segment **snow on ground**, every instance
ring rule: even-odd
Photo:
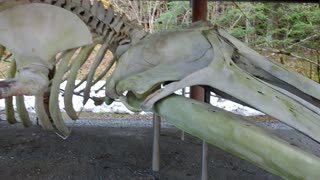
[[[120,102],[116,101],[109,105],[103,104],[100,106],[95,106],[93,101],[90,99],[84,106],[82,102],[83,98],[80,96],[76,96],[76,94],[73,98],[74,107],[76,111],[84,111],[97,112],[95,113],[102,112],[127,113],[134,114],[129,110]],[[226,100],[212,96],[210,100],[212,105],[219,107],[232,112],[246,116],[260,115],[264,114],[260,112],[245,106],[240,105],[231,101]],[[104,90],[94,92],[104,85],[105,81],[101,81],[92,87],[91,96],[96,96],[101,97],[105,95]],[[30,96],[25,96],[25,103],[27,108],[29,112],[35,112],[34,105],[35,101],[34,97]],[[59,100],[59,104],[61,111],[64,111],[64,107],[63,98],[60,93]],[[4,99],[0,99],[0,110],[4,108]],[[64,90],[66,83],[64,83],[59,87]],[[85,84],[84,84],[75,90],[79,90],[85,87]],[[188,97],[189,88],[186,88],[186,93]],[[182,90],[176,92],[177,94],[181,94]],[[140,112],[140,114],[145,114],[149,112]]]

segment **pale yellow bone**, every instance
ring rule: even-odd
[[[32,57],[38,57],[43,60],[46,61],[52,58],[58,52],[92,43],[91,33],[87,27],[77,16],[66,10],[50,5],[34,3],[34,4],[20,5],[0,12],[0,42],[12,52],[25,56]]]
[[[0,89],[1,94],[0,97],[6,97],[14,95],[35,95],[44,91],[48,85],[48,72],[54,64],[55,56],[58,52],[92,43],[92,37],[90,32],[86,25],[75,15],[68,11],[51,5],[34,3],[32,4],[18,5],[0,12],[0,44],[4,45],[9,51],[13,53],[16,59],[17,67],[18,71],[20,72],[16,79],[7,87]]]

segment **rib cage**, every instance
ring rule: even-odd
[[[76,15],[87,25],[91,32],[99,36],[103,36],[106,40],[114,42],[118,44],[127,43],[134,43],[138,41],[147,35],[147,33],[140,26],[135,23],[130,21],[124,14],[118,14],[110,7],[107,9],[104,8],[104,5],[96,0],[91,1],[89,0],[13,0],[4,0],[0,2],[0,4],[7,4],[6,7],[14,6],[19,4],[38,3],[43,3],[53,5],[68,10]]]
[[[115,13],[111,7],[105,9],[102,3],[96,0],[90,1],[92,0],[0,0],[0,11],[16,6],[33,3],[38,3],[47,4],[59,7],[71,12],[76,15],[85,23],[92,33],[93,38],[97,40],[93,46],[97,46],[101,52],[94,56],[95,60],[91,66],[84,80],[77,84],[76,85],[74,80],[69,80],[70,75],[67,69],[63,74],[68,74],[66,78],[68,83],[67,86],[70,86],[69,90],[64,93],[70,94],[64,97],[65,110],[71,119],[76,119],[78,118],[72,104],[68,103],[72,97],[72,94],[78,94],[83,93],[84,101],[84,105],[89,98],[95,101],[103,101],[103,98],[90,97],[90,90],[92,85],[107,74],[114,62],[112,59],[104,72],[99,73],[99,78],[95,79],[93,77],[107,50],[111,50],[114,56],[120,55],[116,49],[120,46],[125,45],[125,49],[129,48],[128,44],[134,44],[144,38],[148,33],[144,31],[141,27],[133,22],[129,21],[125,15]],[[46,92],[42,100],[36,101],[36,106],[41,107],[45,106],[47,110],[43,109],[37,113],[38,117],[45,117],[46,113],[51,120],[51,122],[46,122],[42,119],[40,119],[45,129],[52,130],[51,128],[46,128],[45,124],[51,127],[51,123],[61,136],[66,137],[69,133],[64,124],[59,110],[58,100],[53,98],[57,96],[59,92],[59,84],[64,81],[54,76],[50,83],[49,92]],[[83,60],[83,63],[78,67],[74,73],[78,74],[78,71],[87,59],[93,52],[95,48],[91,48],[85,55],[87,58]],[[86,87],[78,92],[74,92],[76,87],[80,86],[83,82],[87,82]],[[58,108],[53,112],[49,111],[48,107],[53,107]],[[69,60],[72,61],[81,58],[77,56]],[[79,48],[80,52],[87,47],[83,47]],[[76,63],[71,63],[70,66],[76,66]],[[56,63],[60,62],[60,58],[56,59]],[[57,82],[54,86],[52,83],[53,81]],[[60,67],[56,67],[57,71],[59,71]],[[122,47],[120,52],[124,52]],[[103,49],[104,45],[106,49]],[[67,51],[61,53],[66,53]],[[55,86],[58,88],[53,88]]]

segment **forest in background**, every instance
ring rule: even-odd
[[[320,20],[320,4],[296,4],[292,3],[288,4],[282,3],[252,3],[214,2],[210,1],[208,4],[208,20],[226,30],[234,36],[246,43],[251,47],[270,59],[278,62],[320,83]],[[182,26],[192,23],[192,13],[189,1],[151,0],[153,1],[141,0],[101,0],[105,5],[105,7],[111,6],[119,13],[124,13],[132,20],[143,26],[146,31],[153,33],[161,31],[183,28]],[[12,62],[12,57],[6,56],[0,64],[0,78],[6,78],[7,71],[9,66]],[[94,52],[79,71],[79,79],[88,72],[96,52]],[[102,72],[112,55],[109,53],[98,70]]]
[[[292,3],[288,4],[282,3],[245,3],[223,2],[208,2],[208,20],[218,25],[262,54],[318,82],[320,82],[320,51],[319,47],[320,43],[320,8],[319,4],[296,4]],[[190,1],[168,1],[118,0],[102,0],[107,6],[112,5],[116,11],[126,14],[130,19],[135,20],[147,30],[152,33],[170,29],[177,29],[184,25],[192,23],[192,15]]]

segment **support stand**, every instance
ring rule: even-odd
[[[207,142],[203,141],[202,148],[202,165],[201,180],[207,180],[208,178],[208,146]],[[210,90],[209,90],[205,88],[205,96],[204,101],[205,103],[209,103],[210,105]]]
[[[185,133],[183,130],[181,133],[181,140],[184,141],[185,139]],[[185,98],[186,94],[186,90],[184,87],[182,90],[182,96],[184,96]]]
[[[207,19],[207,0],[193,0],[191,1],[192,5],[192,10],[193,22]],[[208,103],[210,103],[210,92],[204,91],[203,88],[202,88],[198,86],[193,86],[195,87],[191,87],[190,97],[199,101],[204,101]],[[202,157],[202,165],[201,180],[206,180],[208,179],[207,166],[207,144],[204,140],[203,142]],[[209,95],[209,97],[206,97],[207,92]]]
[[[161,119],[160,117],[154,114],[153,117],[153,133],[154,131],[153,138],[153,146],[152,163],[152,170],[158,172],[160,169],[160,137]]]

